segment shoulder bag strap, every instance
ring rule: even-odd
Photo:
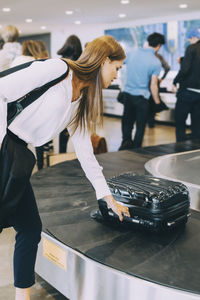
[[[64,79],[65,79],[69,72],[69,67],[66,61],[64,60],[63,60],[67,65],[68,67],[66,72],[57,78],[49,82],[44,85],[29,92],[29,93],[15,101],[8,104],[8,111],[7,122],[7,126],[9,126],[14,119],[28,106],[36,100],[50,88]]]

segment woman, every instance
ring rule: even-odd
[[[19,56],[14,59],[10,66],[11,67],[13,67],[27,62],[35,60],[40,58],[39,53],[40,51],[39,46],[38,46],[36,41],[30,40],[25,40],[22,44],[22,55]]]
[[[62,58],[67,58],[73,60],[77,60],[80,56],[82,53],[82,48],[80,40],[76,35],[70,35],[67,39],[65,43],[61,49],[56,53],[59,55],[61,55]],[[59,138],[59,153],[66,153],[69,136],[68,130],[66,128],[60,133]]]
[[[68,58],[72,60],[77,60],[80,56],[82,52],[82,48],[80,40],[76,35],[70,35],[67,39],[65,43],[61,49],[57,51],[57,54],[62,56],[62,58]]]
[[[40,53],[39,57],[43,59],[46,58],[50,57],[49,56],[49,55],[45,42],[41,40],[36,40],[38,41],[34,41],[38,44]]]
[[[19,42],[18,41],[19,37],[19,33],[18,29],[15,26],[9,25],[2,30],[1,34],[4,44],[1,50],[0,51],[0,72],[9,68],[12,62],[17,56],[21,55],[21,46]]]
[[[33,155],[26,147],[27,142],[37,147],[52,139],[67,126],[75,148],[76,154],[87,177],[91,182],[96,192],[97,199],[104,198],[110,208],[123,220],[123,214],[129,216],[128,210],[114,201],[100,167],[93,153],[89,132],[94,130],[97,124],[102,122],[103,103],[102,98],[102,88],[108,87],[113,79],[117,78],[117,71],[122,65],[125,58],[124,52],[120,45],[110,36],[102,36],[89,43],[81,56],[77,61],[56,59],[51,59],[44,61],[35,61],[27,68],[0,79],[0,105],[1,119],[0,136],[3,141],[0,159],[0,192],[6,191],[9,197],[10,208],[16,200],[20,200],[18,206],[6,220],[9,226],[13,226],[17,233],[14,257],[14,273],[16,292],[16,300],[30,300],[30,288],[34,283],[34,270],[36,253],[41,233],[41,222],[29,179],[34,163]],[[7,102],[12,102],[34,89],[64,74],[69,66],[69,74],[65,79],[52,87],[39,98],[20,113],[9,126],[6,134],[6,110]],[[8,178],[3,173],[16,175],[13,182]],[[9,182],[11,189],[6,188]]]

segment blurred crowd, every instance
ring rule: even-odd
[[[126,79],[123,85],[123,89],[120,94],[124,106],[124,110],[122,118],[122,141],[119,150],[142,147],[146,124],[151,128],[155,126],[155,114],[167,108],[160,96],[160,92],[163,92],[162,84],[170,70],[170,66],[166,60],[160,55],[159,50],[165,43],[165,38],[162,34],[154,32],[147,37],[147,40],[143,48],[133,49],[128,53],[125,61],[126,69]],[[191,118],[191,130],[190,139],[200,139],[200,33],[198,29],[194,28],[189,33],[188,37],[190,44],[186,49],[184,57],[179,58],[180,69],[173,81],[170,92],[176,94],[175,115],[176,137],[177,142],[185,141],[188,137],[186,133],[186,121],[189,114]],[[19,42],[19,31],[15,26],[9,25],[1,31],[0,50],[0,72],[24,63],[40,59],[46,59],[50,57],[47,47],[42,40],[24,40],[21,45]],[[82,46],[79,38],[75,35],[71,35],[66,40],[63,46],[56,52],[62,58],[68,58],[72,60],[77,60],[80,56],[82,52]],[[36,148],[37,161],[38,169],[43,168],[43,161],[44,152],[52,150],[52,142]],[[69,137],[67,128],[60,133],[59,140],[59,152],[64,154],[67,150],[67,145]],[[135,133],[133,138],[133,128],[136,127]]]

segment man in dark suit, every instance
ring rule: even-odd
[[[194,29],[189,32],[188,36],[190,44],[187,48],[183,59],[181,63],[181,67],[179,72],[173,82],[175,85],[179,82],[179,89],[177,93],[177,100],[175,110],[176,134],[176,138],[177,142],[186,140],[186,120],[189,113],[191,114],[191,136],[193,139],[200,138],[200,30]]]

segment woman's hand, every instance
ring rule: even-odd
[[[108,195],[110,196],[105,196],[104,199],[106,201],[108,208],[111,208],[113,212],[119,216],[120,221],[123,221],[123,215],[129,217],[130,217],[129,209],[126,207],[120,204],[115,201],[112,195]]]

